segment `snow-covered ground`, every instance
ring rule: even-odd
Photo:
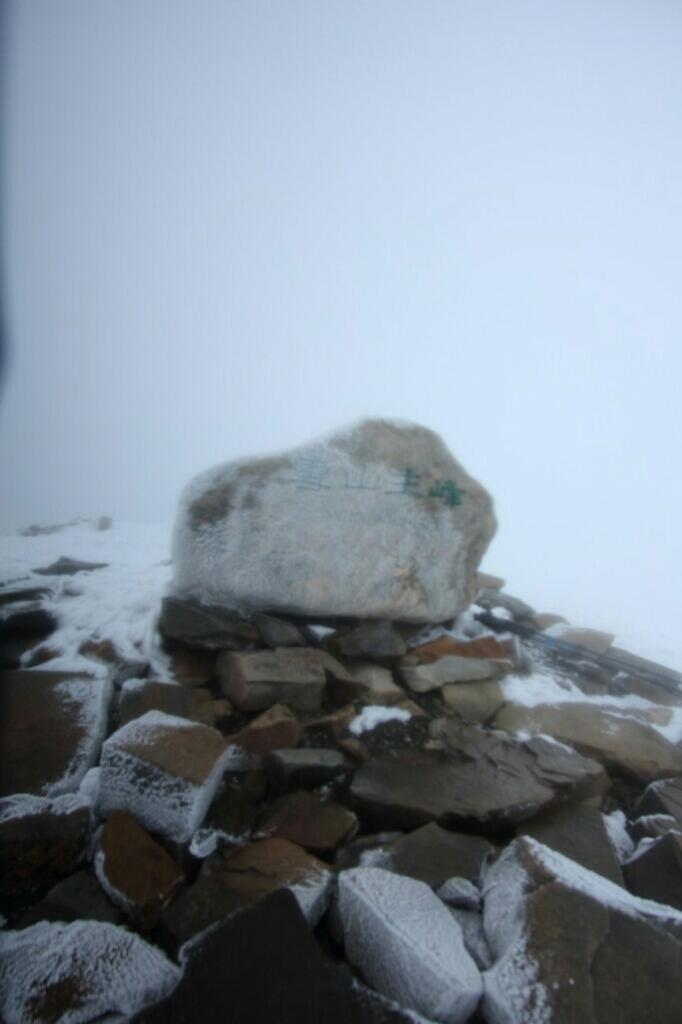
[[[158,613],[160,600],[171,579],[170,553],[172,528],[170,524],[147,525],[115,522],[111,530],[97,531],[91,523],[81,523],[52,534],[27,537],[18,535],[0,536],[0,583],[48,584],[55,588],[55,598],[45,603],[56,613],[61,626],[49,639],[49,646],[59,651],[59,657],[48,664],[50,668],[94,670],[92,661],[86,663],[78,653],[79,644],[93,636],[112,640],[124,656],[148,658],[161,673],[165,664],[156,644],[154,624]],[[674,627],[674,615],[654,602],[633,606],[633,593],[614,590],[600,597],[601,616],[593,614],[588,620],[573,616],[573,624],[616,630],[616,624],[622,624],[615,644],[676,669],[682,669],[682,631]],[[50,564],[61,556],[95,562],[108,562],[107,568],[64,578],[34,575],[33,570]],[[564,608],[557,596],[543,604],[543,584],[538,578],[530,592],[514,585],[510,577],[509,589],[541,610],[552,609],[572,619],[571,610],[579,605],[576,600]],[[586,584],[585,603],[594,597],[591,585]],[[504,574],[505,567],[497,564],[494,568]]]

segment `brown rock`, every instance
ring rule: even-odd
[[[104,827],[100,839],[99,851],[95,861],[97,874],[105,889],[119,906],[144,928],[153,928],[164,907],[184,880],[184,875],[165,850],[155,842],[131,815],[121,811],[112,813]]]
[[[682,750],[667,741],[652,727],[630,717],[626,718],[589,703],[570,702],[559,705],[540,705],[526,707],[508,704],[496,715],[495,722],[497,727],[511,733],[522,731],[551,736],[603,764],[609,771],[647,781],[682,773]]]
[[[284,703],[299,710],[310,712],[319,711],[326,682],[325,671],[318,651],[308,648],[282,648],[273,651],[269,650],[242,652],[224,651],[218,659],[216,672],[224,694],[239,710],[250,711],[264,710],[277,703]]]
[[[272,837],[251,843],[219,858],[216,870],[227,887],[245,899],[253,900],[282,887],[306,882],[312,878],[329,877],[329,867],[286,838]]]
[[[563,616],[553,613],[535,613],[533,617],[533,623],[536,628],[543,631],[554,625],[561,623],[567,623],[567,620]]]
[[[417,879],[437,889],[450,879],[456,877],[478,881],[487,857],[493,853],[493,846],[483,838],[449,831],[432,822],[390,843],[387,852],[387,862],[384,866],[391,871]]]
[[[517,835],[528,835],[592,871],[619,885],[623,886],[623,875],[605,826],[603,816],[598,809],[590,806],[570,804],[562,807],[556,807],[544,812],[517,828]]]
[[[118,721],[121,726],[153,710],[184,718],[190,718],[195,708],[192,693],[179,685],[147,680],[136,681],[132,684],[124,685],[120,695],[118,706]]]
[[[458,640],[447,635],[443,635],[434,640],[410,649],[409,655],[410,661],[414,658],[419,665],[434,662],[447,655],[485,659],[505,659],[509,656],[507,649],[493,635],[485,636],[469,640]]]
[[[606,654],[610,649],[616,635],[587,628],[573,627],[566,627],[562,624],[548,627],[547,632],[563,642],[580,646],[591,652],[598,654]]]
[[[183,686],[194,687],[203,687],[212,681],[215,675],[216,652],[210,651],[177,648],[170,651],[171,672],[174,679]]]
[[[229,737],[227,742],[235,744],[254,754],[265,755],[276,749],[297,747],[302,737],[303,729],[297,718],[285,705],[277,704],[265,711],[237,733]]]
[[[654,782],[648,786],[645,792],[636,805],[636,811],[638,815],[653,814],[664,814],[673,816],[682,827],[682,777],[663,779]]]
[[[47,890],[59,880],[75,871],[89,838],[90,824],[88,807],[68,797],[55,801],[35,799],[35,813],[23,813],[32,807],[26,806],[20,810],[20,797],[16,807],[21,816],[11,816],[11,801],[7,801],[6,815],[0,823],[0,910],[5,913],[14,911],[29,899]]]
[[[114,644],[110,639],[98,640],[90,639],[79,645],[79,653],[85,657],[90,658],[110,664],[115,664],[123,659]]]
[[[274,802],[258,819],[257,830],[266,835],[286,839],[306,849],[321,852],[334,850],[358,831],[357,817],[350,811],[331,800],[325,800],[316,794],[300,790],[284,796]]]
[[[110,689],[106,683],[81,674],[41,671],[9,671],[0,673],[0,796],[21,793],[45,795],[76,789],[88,768],[95,762],[101,743],[100,725],[105,721]]]

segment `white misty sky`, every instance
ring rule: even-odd
[[[366,414],[412,419],[440,431],[456,456],[495,496],[501,529],[484,564],[531,601],[594,625],[634,628],[634,619],[676,640],[682,487],[678,470],[682,255],[682,6],[675,0],[324,0],[8,0],[6,5],[3,257],[9,358],[0,407],[3,530],[90,513],[141,521],[171,520],[179,490],[192,473],[231,457],[289,446]]]

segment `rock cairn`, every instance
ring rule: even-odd
[[[612,647],[613,638],[535,611],[476,568],[494,525],[491,501],[429,431],[370,420],[359,428],[280,458],[239,463],[202,476],[183,497],[176,535],[176,583],[160,609],[159,628],[168,668],[164,678],[153,678],[145,662],[122,659],[113,645],[92,639],[84,649],[111,667],[104,678],[19,667],[2,673],[3,723],[0,782],[1,1011],[4,1021],[262,1022],[425,1022],[506,1024],[675,1022],[682,1017],[682,747],[672,737],[681,705],[680,675]],[[572,695],[565,703],[517,700],[541,673]],[[11,622],[30,598],[4,591],[3,645],[21,641]],[[617,700],[626,694],[641,698],[624,713]],[[254,578],[242,586],[246,560],[253,559]],[[39,644],[48,642],[50,623],[41,619]]]

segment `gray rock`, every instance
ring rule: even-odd
[[[551,808],[517,828],[517,835],[529,835],[545,845],[565,855],[583,866],[619,885],[623,886],[623,876],[612,844],[607,833],[603,816],[596,807],[570,804],[566,806]]]
[[[493,851],[493,846],[482,837],[450,832],[432,822],[402,837],[390,846],[385,867],[397,873],[417,879],[436,889],[455,876],[459,876],[465,879],[478,879],[485,860]]]
[[[210,606],[191,600],[182,600],[176,597],[165,597],[162,602],[161,615],[158,627],[165,638],[190,647],[209,650],[241,649],[255,643],[258,638],[258,632],[254,625],[246,621],[239,613],[226,607]]]
[[[437,893],[440,899],[450,907],[474,911],[479,911],[481,904],[481,893],[477,886],[466,878],[454,877],[449,879],[438,888]]]
[[[481,972],[487,971],[492,965],[492,959],[489,947],[484,933],[482,915],[474,910],[449,906],[448,910],[461,929],[465,948]]]
[[[682,1013],[682,916],[677,911],[637,899],[620,888],[531,839],[516,839],[487,872],[484,888],[484,930],[494,958],[493,967],[485,974],[484,1017],[492,1024],[526,1024],[531,1021],[550,1021],[554,1024],[639,1024],[647,1019],[660,1024],[676,1024]]]
[[[276,703],[283,703],[302,711],[315,711],[320,709],[322,696],[326,682],[325,670],[318,651],[308,648],[283,648],[272,651],[225,652],[219,656],[216,667],[216,673],[225,696],[238,708],[245,711],[265,710]]]
[[[601,762],[609,771],[647,781],[682,773],[682,750],[666,740],[651,726],[630,717],[623,717],[590,703],[570,703],[558,705],[539,705],[529,707],[507,704],[495,717],[496,726],[513,734],[520,731],[548,735],[563,743],[569,744],[585,755]]]
[[[368,420],[323,440],[273,457],[247,459],[217,467],[190,482],[181,500],[174,537],[174,593],[229,607],[304,615],[318,620],[333,616],[424,623],[451,619],[470,603],[476,588],[475,570],[496,528],[490,496],[456,461],[437,435],[423,427],[380,420]]]
[[[40,575],[73,575],[79,572],[88,571],[93,571],[99,569],[106,568],[109,563],[97,563],[78,560],[62,556],[49,566],[41,568],[34,569],[33,572]]]
[[[651,814],[641,816],[634,821],[629,828],[629,832],[635,844],[645,838],[659,838],[671,832],[682,832],[682,825],[674,816],[666,814]]]
[[[501,590],[482,588],[476,595],[476,603],[487,610],[491,611],[496,608],[503,608],[511,614],[516,620],[534,619],[534,609],[524,601]]]
[[[450,684],[442,687],[442,696],[445,707],[466,722],[484,724],[489,722],[505,704],[505,698],[499,682],[495,680],[489,680],[468,684]]]
[[[399,671],[405,683],[415,692],[427,692],[452,683],[462,683],[483,680],[496,679],[512,671],[513,667],[512,662],[448,655],[436,661],[418,666],[403,666]]]
[[[642,898],[655,901],[682,910],[682,834],[670,832],[653,842],[623,865],[623,873],[630,891]]]
[[[18,588],[14,587],[0,587],[0,607],[10,604],[15,604],[40,601],[40,599],[51,596],[53,590],[47,585],[42,586],[38,586]]]
[[[580,798],[603,792],[609,784],[602,766],[574,752],[538,738],[524,742],[512,740],[503,734],[486,732],[449,721],[443,727],[444,740],[448,745],[448,751],[442,754],[416,750],[402,750],[375,756],[357,770],[350,791],[360,817],[369,827],[410,829],[433,820],[450,828],[472,827],[493,833],[528,820],[541,809],[572,795]]]
[[[334,864],[339,871],[361,865],[368,866],[384,866],[388,856],[387,849],[393,842],[401,837],[403,833],[396,831],[388,831],[370,835],[363,835],[353,840],[337,850]],[[377,864],[372,864],[372,857],[365,861],[365,855],[377,853]]]
[[[259,613],[254,618],[254,623],[257,628],[261,638],[265,645],[271,648],[290,647],[304,647],[306,642],[303,633],[292,623],[276,617]]]
[[[349,658],[372,658],[377,659],[398,658],[406,653],[407,647],[402,636],[389,621],[378,621],[361,624],[349,630],[335,633],[324,642],[334,654]]]
[[[350,662],[347,666],[352,679],[359,685],[362,698],[369,704],[388,706],[392,706],[404,700],[406,696],[405,691],[395,683],[392,672],[387,668],[367,662]]]
[[[479,970],[464,946],[461,930],[448,910],[426,884],[376,868],[354,868],[339,875],[338,906],[344,934],[346,957],[378,991],[401,1005],[429,1018],[454,1024],[465,1024],[474,1012],[481,996],[482,984]]]
[[[344,778],[353,772],[355,766],[341,751],[331,749],[301,748],[299,749],[281,749],[274,751],[267,757],[264,763],[268,778],[269,791],[275,796],[295,789],[312,789],[337,779]]]
[[[649,814],[663,814],[672,815],[682,827],[682,778],[669,778],[659,780],[650,784],[636,805],[636,813],[640,815]]]

